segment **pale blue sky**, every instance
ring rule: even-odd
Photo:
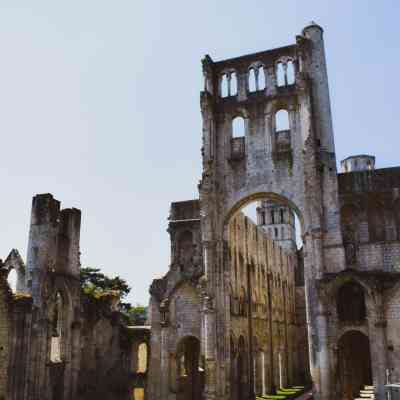
[[[294,43],[295,37],[308,22],[314,20],[324,27],[338,160],[354,153],[371,153],[377,155],[377,166],[384,167],[399,164],[399,127],[400,60],[399,51],[400,25],[400,2],[395,0],[264,1],[248,0],[156,1],[144,0],[73,0],[69,1],[39,0],[0,0],[0,128],[2,140],[0,166],[1,196],[0,219],[0,257],[5,258],[12,247],[18,248],[24,257],[26,252],[31,199],[35,193],[51,192],[66,207],[77,207],[83,211],[81,247],[83,265],[101,267],[106,273],[122,275],[132,286],[131,301],[147,303],[149,283],[166,272],[169,264],[169,241],[166,229],[170,202],[195,198],[201,171],[201,125],[198,93],[202,87],[201,59],[207,52],[216,60]]]

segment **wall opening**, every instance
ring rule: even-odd
[[[280,87],[286,86],[285,74],[285,70],[284,65],[282,62],[279,62],[276,67],[276,78],[277,86]]]
[[[62,353],[63,329],[63,300],[59,291],[54,297],[54,301],[51,319],[51,334],[50,357],[50,361],[54,363],[58,363],[62,362]]]
[[[138,346],[137,363],[137,373],[141,373],[143,374],[147,372],[148,364],[148,347],[147,343],[143,342]]]
[[[238,93],[238,83],[237,76],[236,72],[232,72],[230,76],[230,96],[236,96]]]
[[[281,109],[276,112],[275,117],[275,131],[278,132],[283,131],[290,130],[289,118],[289,114],[287,110],[283,109]]]
[[[234,363],[236,380],[231,382],[232,398],[246,398],[254,391],[256,395],[271,392],[281,384],[280,377],[284,384],[295,384],[292,371],[296,369],[297,377],[309,377],[307,356],[308,352],[306,319],[304,306],[304,325],[295,338],[289,321],[294,321],[296,312],[295,299],[304,294],[304,280],[296,280],[296,276],[304,276],[304,272],[298,274],[297,269],[303,269],[302,256],[301,223],[296,210],[289,202],[274,195],[252,195],[248,203],[244,200],[238,208],[234,207],[227,222],[227,245],[229,254],[231,285],[231,298],[238,299],[238,308],[231,307],[230,312],[232,325],[241,330],[242,344],[238,346]],[[303,358],[303,363],[299,365],[293,363],[299,353]],[[256,337],[259,328],[265,333],[266,340]],[[284,274],[285,268],[296,273]],[[298,344],[303,347],[300,354],[297,350]],[[280,336],[279,343],[271,338]],[[277,356],[280,352],[282,358],[280,364]]]
[[[177,385],[178,391],[177,396],[177,400],[201,400],[204,384],[204,368],[201,364],[200,359],[200,342],[197,338],[190,336],[182,339],[178,344],[177,357]]]
[[[17,272],[13,267],[9,272],[7,278],[8,284],[12,292],[15,293],[17,288],[18,273]]]
[[[287,84],[289,85],[293,85],[295,82],[295,69],[293,61],[288,61],[287,66],[286,72],[287,80]]]
[[[350,400],[359,397],[360,391],[366,385],[372,385],[372,374],[369,338],[359,331],[348,331],[340,339],[338,345],[338,372],[337,370],[339,394],[340,398]]]
[[[228,78],[227,74],[223,74],[221,78],[221,84],[220,82],[221,88],[220,87],[221,92],[221,97],[223,98],[228,97]]]
[[[243,117],[237,116],[239,117],[235,117],[232,121],[232,138],[237,138],[246,136],[245,135],[245,121]]]

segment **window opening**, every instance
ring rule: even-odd
[[[287,84],[289,85],[293,85],[295,82],[295,69],[293,61],[289,61],[287,64],[286,75]]]
[[[237,117],[232,120],[232,136],[233,138],[244,137],[245,135],[245,122],[244,118],[240,117]]]
[[[287,110],[281,109],[276,112],[275,117],[275,128],[276,132],[288,130],[290,130],[289,119],[289,115]]]
[[[63,301],[60,293],[58,291],[54,300],[52,320],[51,321],[51,342],[50,357],[50,361],[56,363],[61,361],[61,347],[63,332],[63,320],[62,322],[63,317],[62,313],[63,305]]]

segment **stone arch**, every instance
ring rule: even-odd
[[[359,285],[362,289],[364,294],[365,303],[366,319],[379,314],[379,302],[375,295],[375,291],[374,289],[367,280],[362,279],[349,269],[349,271],[341,274],[331,281],[325,284],[319,288],[321,297],[323,299],[326,309],[330,310],[331,314],[336,318],[338,318],[336,302],[340,288],[345,284],[352,283]]]
[[[252,193],[248,193],[244,195],[232,205],[228,209],[224,221],[225,230],[229,223],[229,222],[234,215],[239,212],[242,208],[251,203],[262,200],[270,200],[277,203],[290,207],[296,214],[299,220],[301,229],[304,234],[305,231],[304,220],[302,212],[300,210],[293,201],[286,197],[277,193],[271,192],[255,191]],[[224,236],[227,238],[227,235]]]
[[[25,285],[26,277],[26,269],[25,264],[22,259],[19,253],[16,249],[13,249],[7,258],[4,263],[4,268],[7,272],[9,285],[13,292],[26,292],[26,283]]]

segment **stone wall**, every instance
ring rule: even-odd
[[[10,352],[9,342],[10,340],[11,320],[11,315],[10,311],[11,303],[11,294],[7,282],[7,275],[6,271],[1,269],[2,263],[0,259],[0,400],[7,400],[8,369],[8,365]]]

